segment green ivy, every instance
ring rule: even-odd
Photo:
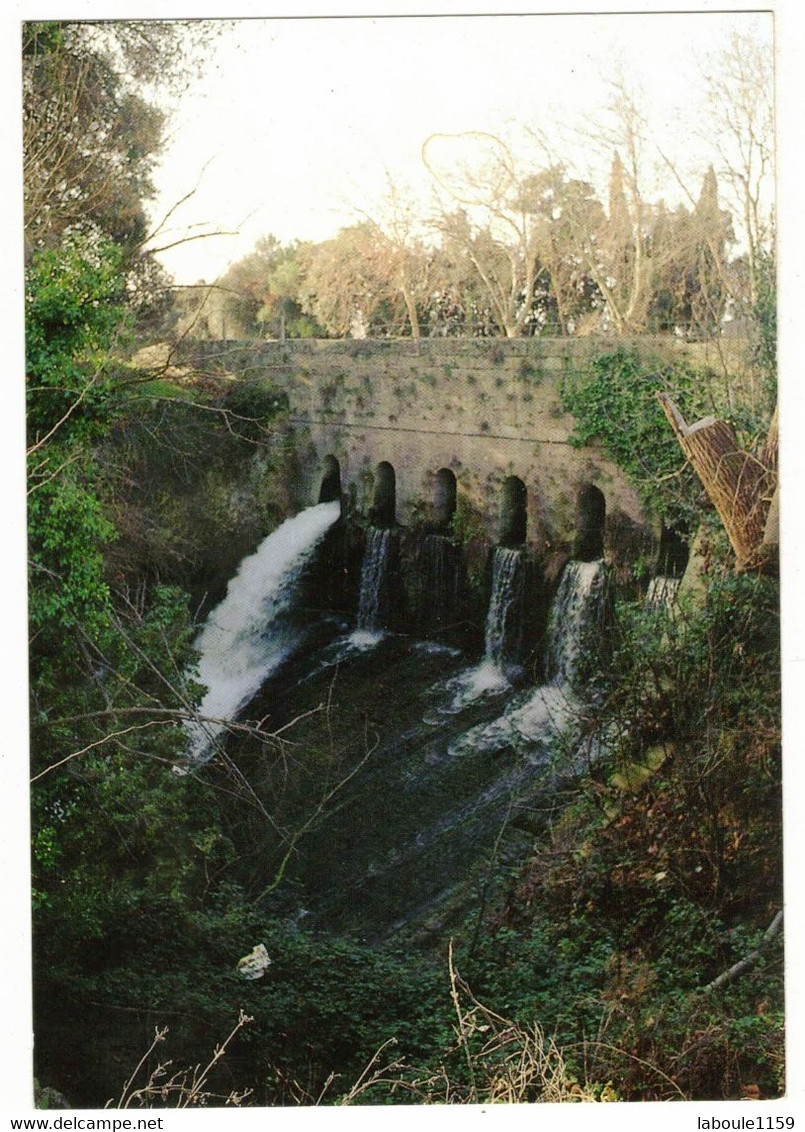
[[[560,392],[563,408],[574,415],[575,425],[570,443],[581,448],[597,441],[636,487],[645,506],[672,527],[694,526],[700,512],[697,481],[688,467],[656,396],[657,392],[670,393],[688,420],[695,420],[713,410],[709,402],[707,376],[682,362],[669,363],[657,358],[645,358],[635,349],[618,348],[615,352],[595,357],[588,370],[574,372],[563,377]]]

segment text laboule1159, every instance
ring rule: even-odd
[[[795,1117],[760,1115],[756,1116],[736,1117],[727,1118],[717,1117],[697,1117],[697,1129],[709,1132],[770,1132],[781,1132],[794,1129],[795,1125]]]

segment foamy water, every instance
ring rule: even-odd
[[[340,503],[336,501],[311,507],[285,522],[262,542],[255,553],[243,559],[229,585],[224,599],[210,614],[195,644],[201,655],[197,678],[208,688],[199,708],[199,714],[209,719],[189,724],[191,758],[201,758],[216,735],[243,710],[265,681],[293,652],[299,640],[299,632],[289,619],[302,575],[317,547],[340,514]]]

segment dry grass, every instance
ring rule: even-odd
[[[241,1093],[231,1092],[227,1095],[217,1094],[209,1089],[209,1077],[238,1032],[253,1019],[241,1011],[237,1022],[225,1040],[215,1048],[208,1062],[203,1066],[199,1065],[173,1070],[171,1061],[159,1062],[143,1085],[136,1086],[137,1078],[160,1043],[164,1041],[168,1032],[168,1028],[156,1029],[153,1041],[124,1086],[115,1106],[120,1109],[135,1107],[186,1108],[213,1105],[225,1105],[240,1106],[250,1096],[251,1089]],[[105,1107],[112,1107],[114,1102],[110,1100]]]

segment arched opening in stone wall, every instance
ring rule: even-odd
[[[503,481],[499,541],[500,545],[512,547],[521,545],[525,542],[527,526],[527,491],[524,483],[519,477],[509,476]]]
[[[685,533],[668,527],[662,524],[657,569],[657,574],[666,577],[681,578],[687,566],[689,554],[689,546]]]
[[[318,499],[318,503],[327,503],[340,500],[342,495],[340,467],[339,461],[332,455],[327,455],[323,462],[323,475]]]
[[[603,491],[591,484],[587,484],[580,489],[577,496],[576,521],[576,534],[573,554],[574,558],[583,561],[594,561],[603,557],[606,513],[606,503]]]
[[[388,461],[382,461],[377,465],[374,491],[373,504],[370,513],[370,522],[376,527],[393,527],[396,523],[396,475],[393,467]]]
[[[449,526],[456,511],[457,491],[457,486],[455,474],[450,469],[442,468],[436,474],[434,497],[434,521],[437,529],[445,529]]]

